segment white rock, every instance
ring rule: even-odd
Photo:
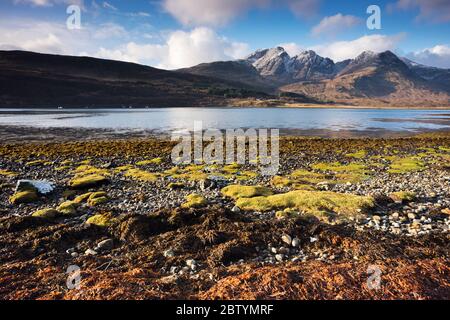
[[[186,260],[186,265],[191,268],[196,265],[196,261],[193,259],[188,259],[190,260]]]
[[[413,220],[417,217],[416,216],[414,213],[410,213],[409,212],[408,217],[410,220]]]
[[[55,187],[55,184],[47,181],[41,180],[19,180],[16,185],[16,192],[20,190],[22,188],[28,185],[30,185],[36,189],[39,193],[45,195],[50,193],[54,191]]]
[[[292,240],[291,236],[285,234],[285,235],[282,236],[282,241],[290,246],[292,242]]]
[[[169,250],[164,251],[163,255],[165,255],[163,256],[167,258],[170,257],[174,257],[175,255],[174,251],[171,249],[167,249]]]
[[[300,245],[300,240],[298,238],[294,238],[292,241],[291,245],[293,246],[291,247],[299,247]]]
[[[310,242],[313,243],[318,241],[318,238],[312,237],[310,237]]]
[[[114,243],[112,239],[107,239],[103,241],[102,241],[97,244],[97,250],[101,251],[106,250],[104,251],[111,250],[113,247]]]
[[[285,256],[282,254],[277,254],[275,257],[276,260],[280,262],[282,262],[284,260]]]
[[[239,207],[235,206],[234,206],[231,211],[234,213],[239,213],[241,210]]]
[[[96,251],[91,249],[88,249],[85,251],[85,255],[89,255],[93,256],[98,254],[97,253]]]

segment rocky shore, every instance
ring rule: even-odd
[[[283,137],[280,146],[280,170],[275,177],[262,177],[256,164],[202,165],[173,166],[170,156],[173,143],[162,138],[134,136],[126,139],[121,135],[109,135],[102,139],[63,139],[52,142],[4,141],[0,146],[0,299],[450,299],[449,235],[450,221],[450,134],[444,132],[397,138],[334,139]],[[66,272],[71,265],[80,269],[80,289],[69,289],[66,284],[71,275]],[[374,268],[379,271],[381,284],[373,289],[367,284]]]

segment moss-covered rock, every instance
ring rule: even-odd
[[[10,199],[9,199],[12,204],[18,204],[31,203],[36,201],[39,200],[38,193],[33,190],[29,190],[27,191],[16,192],[12,197],[11,195]]]
[[[279,176],[274,176],[271,181],[271,185],[277,188],[279,188],[288,187],[292,185],[292,182],[290,178]]]
[[[236,205],[244,211],[262,211],[262,212],[274,210],[295,209],[299,211],[316,215],[320,215],[324,213],[335,213],[343,215],[355,215],[366,209],[374,207],[374,199],[371,197],[366,197],[348,194],[344,194],[332,192],[306,191],[293,191],[288,193],[282,194],[249,198],[241,198],[237,200]]]
[[[231,185],[222,189],[221,191],[224,196],[231,198],[236,200],[242,198],[250,198],[260,196],[268,196],[273,194],[272,190],[268,188],[261,186],[251,186],[235,185]]]
[[[73,201],[68,201],[64,202],[58,206],[57,211],[58,211],[63,215],[73,215],[77,214],[77,209],[79,206],[79,204]]]
[[[2,169],[0,171],[0,176],[4,176],[11,177],[18,175],[17,173],[10,171]]]
[[[155,165],[160,165],[162,163],[162,159],[160,158],[156,158],[149,160],[145,160],[137,162],[136,165],[138,166]]]
[[[89,175],[80,177],[76,177],[72,179],[69,183],[69,186],[75,189],[86,189],[104,184],[108,182],[108,180],[105,176],[97,174],[91,174],[93,175]]]
[[[347,158],[348,157],[359,159],[365,158],[367,155],[367,151],[363,150],[353,153],[346,154]]]
[[[127,171],[126,171],[124,175],[126,177],[136,180],[138,180],[146,182],[154,182],[158,180],[159,175],[155,173],[150,172],[138,169],[131,169]]]
[[[80,204],[86,202],[93,193],[94,192],[87,192],[89,193],[85,193],[76,197],[74,197],[76,198],[72,201],[78,204]]]
[[[425,163],[420,160],[414,157],[401,158],[391,157],[390,161],[392,161],[390,168],[388,171],[389,173],[398,174],[403,174],[405,173],[421,171],[425,169]]]
[[[276,215],[276,218],[281,220],[282,219],[287,219],[294,218],[299,216],[299,214],[298,210],[290,209],[292,208],[288,208],[282,211],[277,211],[275,217]]]
[[[108,202],[108,200],[109,200],[106,192],[95,192],[91,194],[87,200],[87,204],[91,207],[92,207]]]
[[[60,213],[59,211],[54,209],[49,208],[47,209],[38,210],[31,215],[34,217],[46,219],[53,219],[58,217],[59,215],[60,217]]]
[[[86,224],[99,226],[100,227],[108,227],[118,222],[118,219],[114,218],[111,213],[106,213],[102,214],[98,214],[91,217],[86,221]]]
[[[417,196],[416,193],[407,191],[402,191],[398,192],[395,192],[390,195],[390,197],[393,201],[402,203],[405,202],[410,202],[415,200]]]
[[[207,201],[206,198],[200,195],[196,194],[191,194],[186,197],[186,203],[182,204],[182,208],[199,208],[203,207],[207,205]]]
[[[174,182],[173,183],[169,183],[168,185],[168,189],[175,190],[181,189],[185,188],[185,184],[184,183]]]

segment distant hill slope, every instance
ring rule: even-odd
[[[450,105],[450,95],[443,89],[445,85],[429,81],[422,77],[391,52],[387,51],[377,54],[370,52],[365,52],[352,61],[331,79],[314,82],[296,83],[285,86],[280,89],[284,91],[300,93],[319,99],[349,104],[375,106],[391,105],[396,106],[410,106],[419,107],[446,106]]]
[[[119,107],[123,106],[146,107],[172,107],[215,105],[224,105],[224,94],[260,98],[264,98],[266,94],[243,88],[242,84],[193,74],[162,70],[136,64],[85,57],[60,56],[19,51],[0,51],[0,107]]]
[[[303,52],[296,56],[292,57],[281,47],[271,49],[259,50],[242,60],[226,62],[204,64],[191,68],[185,69],[181,71],[201,75],[214,76],[223,79],[231,79],[248,83],[261,84],[268,88],[275,88],[282,92],[289,92],[304,95],[312,99],[324,102],[341,103],[353,105],[419,107],[424,106],[450,106],[450,70],[422,66],[399,58],[393,53],[389,51],[380,53],[364,52],[356,58],[336,63],[330,59],[322,57],[310,50]],[[237,70],[236,65],[240,66]]]
[[[381,53],[364,52],[356,58],[336,63],[332,60],[320,56],[313,51],[305,51],[291,58],[282,47],[271,49],[260,50],[241,60],[208,63],[175,71],[168,71],[131,63],[84,57],[61,56],[19,51],[0,51],[0,107],[151,107],[224,106],[257,106],[307,103],[311,104],[322,103],[374,106],[425,107],[450,107],[450,70],[427,67],[397,56],[389,51]]]

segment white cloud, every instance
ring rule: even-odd
[[[13,0],[14,4],[29,4],[33,6],[49,7],[50,6],[61,4],[70,5],[74,4],[75,5],[79,5],[80,7],[84,7],[84,0]]]
[[[343,15],[340,13],[333,16],[329,16],[322,19],[319,24],[312,28],[312,35],[317,36],[323,34],[330,35],[328,36],[333,36],[345,29],[347,29],[357,25],[363,21],[359,18],[351,15]]]
[[[388,6],[388,9],[392,10],[394,9],[407,10],[419,8],[420,12],[419,16],[416,18],[419,20],[429,20],[433,22],[450,22],[450,1],[446,0],[397,0],[397,2]]]
[[[103,7],[103,8],[115,11],[119,10],[115,7],[115,6],[106,1],[104,1],[102,5]]]
[[[286,0],[284,1],[293,13],[298,17],[305,18],[309,18],[314,15],[317,11],[319,7],[321,1],[319,0]]]
[[[374,35],[366,36],[350,41],[338,41],[323,45],[314,46],[310,48],[315,51],[320,55],[331,58],[335,61],[340,61],[354,58],[364,51],[382,52],[388,50],[395,50],[400,42],[404,37],[404,33],[391,36],[381,35]]]
[[[293,57],[299,54],[304,51],[304,48],[295,43],[291,42],[292,43],[284,43],[277,46],[279,46],[285,49],[285,50],[289,55],[289,56]]]
[[[229,0],[225,1],[221,0],[198,0],[194,1],[190,0],[164,0],[163,6],[166,10],[184,25],[224,25],[237,16],[245,12],[253,7],[262,7],[267,6],[270,0]]]
[[[114,49],[110,50],[102,48],[94,55],[98,57],[150,64],[155,65],[161,68],[174,69],[193,66],[201,63],[242,58],[249,53],[248,45],[243,43],[232,42],[225,38],[218,35],[211,29],[204,27],[196,28],[189,32],[183,31],[175,31],[169,35],[165,44],[137,44],[132,42]]]
[[[83,25],[82,30],[68,30],[65,23],[45,22],[33,19],[15,20],[8,20],[4,19],[0,21],[0,33],[2,36],[0,39],[0,48],[5,50],[16,49],[45,53],[52,53],[72,55],[77,55],[81,52],[88,52],[99,49],[98,42],[100,38],[105,44],[114,38],[109,37],[105,39],[102,38],[107,35],[109,29],[110,34],[123,39],[125,36],[120,26],[108,24],[98,26],[94,25]]]
[[[229,60],[241,58],[251,52],[247,44],[233,41],[217,34],[214,30],[204,27],[196,28],[190,31],[173,31],[168,33],[148,34],[146,28],[141,26],[137,29],[128,31],[118,24],[110,23],[99,25],[84,25],[81,30],[67,30],[65,23],[48,23],[33,19],[17,20],[0,20],[0,50],[24,50],[45,53],[91,56],[139,63],[172,69],[192,66],[201,63],[222,60]]]
[[[97,29],[93,32],[93,37],[96,39],[106,39],[114,37],[125,37],[129,34],[128,33],[125,29],[125,28],[120,25],[113,23],[107,23],[103,24]]]
[[[414,61],[425,65],[437,67],[442,68],[450,68],[450,47],[447,45],[437,45],[433,47],[425,49],[415,52],[409,53],[406,57]]]
[[[289,8],[296,16],[304,18],[309,17],[315,13],[320,3],[320,0],[229,0],[164,0],[163,5],[164,9],[184,25],[193,26],[219,26],[224,25],[239,16],[247,12],[252,9],[258,9],[267,8],[275,6],[284,6]]]

